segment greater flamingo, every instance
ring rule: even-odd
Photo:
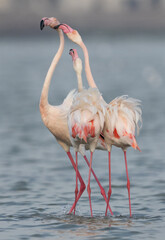
[[[79,92],[83,89],[82,80],[82,75],[81,77],[82,71],[82,62],[80,58],[78,57],[77,50],[75,49],[70,49],[69,54],[71,55],[73,63],[73,67],[76,73],[77,77],[78,86],[78,90]],[[77,157],[78,152],[77,151],[80,150],[79,148],[76,152],[75,150],[76,154],[76,179],[75,196],[75,204],[76,202],[77,204],[77,200],[78,186],[78,178],[77,174],[78,166],[78,155]],[[81,147],[81,149],[82,150],[82,147],[83,149],[84,152],[85,149],[83,147],[84,146],[78,146]],[[76,203],[75,205],[74,211],[75,213],[76,208]],[[74,140],[73,142],[73,147],[74,145]],[[71,139],[71,136],[70,137]]]
[[[130,216],[132,216],[131,210],[130,189],[130,182],[128,174],[128,169],[127,165],[126,152],[127,148],[131,146],[132,147],[139,150],[140,152],[140,149],[137,144],[135,137],[135,131],[137,128],[137,133],[139,133],[139,126],[138,124],[141,120],[141,108],[139,107],[140,103],[140,101],[136,99],[130,98],[126,96],[121,96],[116,98],[111,102],[110,102],[108,107],[107,108],[107,114],[103,131],[103,135],[105,139],[105,144],[106,142],[108,152],[109,168],[109,181],[108,202],[109,202],[112,190],[111,187],[111,151],[112,145],[113,145],[122,149],[124,153],[125,162],[127,179],[127,184],[129,203]],[[107,204],[105,215],[107,215],[107,209],[108,205]]]
[[[62,54],[64,47],[64,39],[63,32],[59,29],[60,30],[57,29],[59,35],[60,41],[60,45],[58,50],[51,64],[47,73],[41,94],[40,103],[40,111],[42,120],[45,125],[55,137],[57,141],[62,147],[67,154],[75,170],[76,170],[76,166],[74,161],[70,152],[70,146],[72,146],[70,140],[67,122],[67,115],[73,100],[73,97],[75,93],[75,91],[71,91],[68,95],[64,100],[62,104],[58,106],[53,106],[49,104],[48,100],[48,96],[49,88],[53,73],[60,58]],[[40,25],[42,30],[44,26],[52,26],[52,27],[58,23],[58,20],[54,18],[49,19],[44,17],[41,21]],[[81,196],[84,191],[86,187],[84,182],[79,172],[77,172],[78,177],[80,182],[80,188],[79,197]],[[75,202],[70,210],[70,214],[73,211],[75,204]]]
[[[48,100],[48,96],[49,88],[52,77],[53,74],[57,64],[62,54],[64,47],[64,38],[62,30],[58,29],[57,30],[59,34],[60,41],[60,45],[58,50],[49,68],[48,72],[46,76],[41,95],[40,102],[40,111],[42,119],[45,125],[55,137],[57,141],[61,146],[67,154],[75,171],[76,171],[76,166],[72,156],[70,152],[70,148],[72,144],[70,140],[68,127],[67,122],[67,115],[73,100],[73,97],[75,93],[74,91],[71,91],[68,95],[64,100],[62,104],[58,106],[53,106],[49,104]],[[45,26],[49,26],[52,28],[56,29],[56,27],[59,23],[57,19],[55,18],[43,18],[40,23],[40,25],[41,31]],[[72,212],[75,207],[76,201],[77,203],[79,199],[84,191],[86,187],[84,182],[79,172],[80,171],[77,171],[77,175],[79,179],[80,183],[80,190],[78,194],[77,199],[73,204],[69,212],[70,213]],[[97,182],[100,188],[101,193],[107,204],[107,200],[106,196],[105,191],[97,178],[92,168],[91,171]],[[90,166],[89,162],[86,156],[87,155],[82,154],[88,166]],[[109,205],[108,207],[112,215],[112,213]]]
[[[139,120],[141,123],[142,119],[141,116],[142,112],[139,106],[140,102],[141,101],[131,98],[124,96],[120,96],[122,97],[116,98],[111,102],[110,102],[108,108],[107,106],[108,112],[108,117],[106,117],[106,122],[104,130],[104,135],[106,132],[105,142],[107,146],[109,163],[109,182],[108,201],[109,201],[111,194],[111,154],[111,150],[112,144],[123,149],[124,153],[125,164],[126,168],[127,184],[129,202],[129,206],[130,218],[132,215],[131,211],[130,188],[130,180],[129,180],[127,163],[126,152],[127,149],[130,145],[136,149],[140,150],[136,142],[135,135],[135,128],[139,129],[138,124]],[[89,86],[93,88],[97,87],[92,75],[89,63],[89,58],[88,51],[80,35],[77,30],[72,29],[71,27],[66,24],[60,24],[56,27],[62,29],[69,39],[80,46],[83,50],[85,61],[85,70],[87,79]],[[116,106],[118,114],[117,113],[118,118],[117,120],[118,124],[116,125],[111,123],[111,118],[113,119],[112,115],[116,115],[116,111],[114,111],[114,105]],[[121,131],[119,122],[122,122],[123,130]],[[107,216],[107,206],[105,214]],[[108,128],[114,126],[110,129]],[[108,202],[107,205],[108,207]]]
[[[71,141],[76,153],[76,170],[78,167],[78,156],[77,154],[81,145],[88,145],[91,153],[90,158],[90,164],[88,182],[87,190],[88,192],[90,206],[91,216],[93,216],[92,210],[91,197],[91,193],[90,182],[92,163],[93,153],[97,145],[98,140],[101,132],[102,132],[104,125],[104,118],[106,110],[105,102],[101,98],[101,96],[97,88],[84,89],[82,85],[81,70],[82,72],[82,64],[81,60],[78,56],[76,49],[71,49],[70,53],[72,57],[74,70],[76,71],[78,82],[78,87],[79,91],[77,95],[74,96],[73,102],[68,115],[68,123]],[[78,185],[77,187],[78,182],[76,180],[76,188],[78,192]],[[77,180],[77,175],[76,178]]]

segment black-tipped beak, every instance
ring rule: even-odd
[[[73,52],[74,54],[74,50],[72,49],[70,49],[69,52],[70,56]]]
[[[41,20],[40,24],[40,28],[42,31],[45,25],[44,24],[44,20]]]
[[[62,24],[60,24],[56,26],[55,25],[54,29],[58,29]]]

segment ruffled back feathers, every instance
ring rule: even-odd
[[[139,133],[139,131],[142,125],[142,111],[140,105],[141,105],[141,101],[137,99],[131,98],[125,95],[124,95],[114,99],[114,100],[109,103],[108,109],[110,121],[109,122],[111,125],[111,129],[117,128],[119,133],[122,126],[128,130],[129,131],[130,130],[134,132],[135,135],[135,128],[137,132],[138,135]]]
[[[86,142],[88,141],[87,139],[91,137],[92,138],[98,137],[104,126],[104,118],[106,110],[105,104],[102,98],[98,89],[90,88],[88,89],[84,89],[76,94],[74,97],[73,102],[68,115],[68,123],[70,135],[75,139],[77,138],[82,139]]]
[[[90,88],[88,89],[84,89],[76,94],[74,96],[72,105],[70,109],[70,114],[76,111],[77,113],[77,117],[76,121],[80,122],[81,121],[80,116],[80,112],[82,112],[83,110],[87,110],[91,113],[91,117],[92,119],[94,115],[98,113],[100,118],[101,125],[103,128],[104,124],[104,118],[106,110],[105,106],[105,102],[101,99],[101,95],[98,89],[96,88]]]

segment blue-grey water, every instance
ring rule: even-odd
[[[104,217],[106,205],[101,195],[97,184],[92,177],[91,182],[93,213],[95,217],[91,218],[87,191],[85,191],[77,205],[76,216],[67,214],[74,200],[75,178],[75,173],[65,153],[48,130],[44,126],[41,120],[38,106],[42,87],[46,73],[54,54],[58,49],[59,40],[56,32],[50,36],[45,30],[38,38],[4,38],[0,40],[0,152],[0,239],[7,240],[20,239],[24,240],[31,239],[121,239],[164,239],[165,231],[165,36],[105,36],[101,35],[89,36],[84,35],[84,39],[89,51],[92,72],[99,88],[107,102],[120,95],[126,94],[142,100],[143,120],[143,126],[137,139],[141,152],[128,148],[128,167],[131,184],[132,218],[129,218],[128,199],[123,151],[114,147],[112,151],[112,195],[110,203],[114,214]],[[56,70],[50,87],[49,100],[51,104],[59,105],[71,89],[76,88],[76,77],[73,70],[71,58],[68,54],[70,48],[76,47],[82,59],[83,57],[82,51],[75,45],[71,43],[66,38],[65,50]],[[108,191],[108,165],[107,152],[96,151],[94,155],[93,167],[103,187]],[[88,168],[82,157],[79,157],[79,170],[86,184],[88,179]],[[84,73],[83,72],[84,83],[87,87]]]

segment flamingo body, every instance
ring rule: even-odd
[[[110,102],[107,108],[107,114],[104,127],[103,134],[108,148],[110,151],[111,146],[114,145],[121,148],[125,150],[130,146],[136,149],[141,150],[138,146],[135,137],[136,130],[138,134],[141,126],[138,125],[142,122],[140,103],[140,101],[136,99],[132,98],[128,98],[127,96],[121,96],[114,99],[114,100]]]
[[[70,111],[70,117],[69,115],[68,121],[69,129],[73,145],[86,144],[90,146],[90,151],[94,151],[95,148],[99,137],[104,125],[104,118],[105,112],[104,105],[101,106],[100,101],[100,94],[97,89],[90,88],[88,89],[84,89],[75,96]]]
[[[45,126],[47,127],[49,131],[53,134],[57,141],[64,149],[67,153],[70,149],[70,148],[72,145],[69,134],[67,120],[67,116],[69,112],[70,108],[72,104],[73,99],[76,92],[75,90],[72,90],[67,96],[64,100],[62,104],[58,106],[53,106],[49,105],[46,110],[43,108],[41,104],[40,103],[40,108],[41,116]]]
[[[77,75],[78,85],[78,94],[74,97],[72,106],[71,107],[70,112],[68,116],[68,123],[70,134],[71,140],[74,148],[76,152],[76,166],[78,169],[78,158],[77,153],[80,147],[84,146],[89,148],[91,152],[89,170],[88,185],[87,189],[89,197],[90,208],[91,212],[91,216],[93,216],[92,210],[91,197],[90,181],[91,171],[94,175],[92,168],[92,162],[93,152],[95,149],[100,136],[101,131],[103,130],[104,122],[105,110],[105,106],[98,89],[95,88],[83,89],[81,74],[82,70],[82,62],[77,53],[77,49],[71,49],[70,54],[72,57],[73,63],[73,67]],[[78,185],[77,182],[77,174],[76,177],[76,187],[75,194],[77,194]],[[98,182],[98,180],[95,176],[96,181]],[[111,215],[112,212],[110,208]],[[75,198],[76,200],[76,195]]]
[[[70,146],[72,146],[69,135],[68,125],[67,122],[67,118],[68,112],[72,103],[74,94],[75,94],[74,90],[70,92],[61,105],[57,106],[50,105],[48,101],[48,94],[50,85],[54,71],[61,57],[62,53],[64,49],[64,39],[63,32],[59,29],[57,29],[60,39],[60,44],[57,53],[56,53],[48,70],[43,86],[41,94],[40,103],[40,111],[42,120],[45,125],[49,130],[55,137],[60,145],[64,149],[68,156],[74,169],[76,170],[76,166],[74,161],[70,152]],[[53,28],[59,23],[57,19],[55,18],[43,18],[41,21],[40,26],[41,30],[42,30],[44,26],[49,26]],[[86,187],[84,182],[79,172],[77,170],[77,175],[79,179],[81,185],[80,188],[79,196],[78,197],[80,198]],[[73,210],[75,205],[75,202],[70,210],[70,214]]]

